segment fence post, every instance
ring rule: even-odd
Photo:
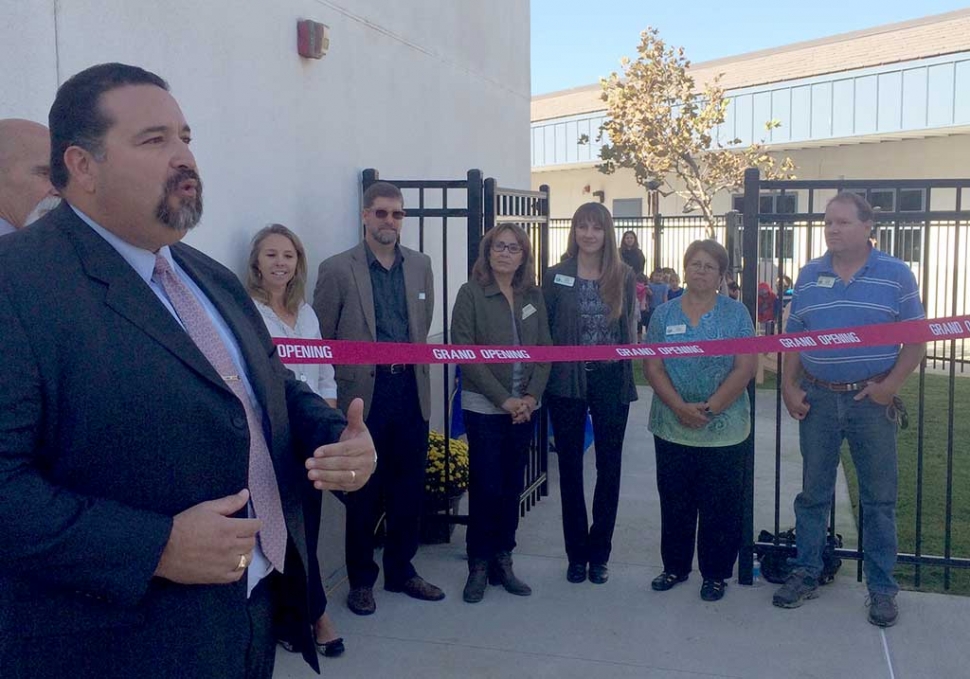
[[[540,200],[539,209],[539,213],[545,217],[545,221],[540,225],[540,240],[541,259],[538,274],[538,283],[541,285],[548,267],[550,240],[551,214],[550,199],[550,188],[548,184],[544,184],[539,187],[539,191],[545,194],[545,198]]]
[[[478,251],[483,234],[484,215],[483,210],[483,174],[481,170],[472,169],[467,172],[467,199],[466,203],[468,212],[467,223],[467,269],[469,277],[478,255]]]
[[[653,272],[662,268],[662,245],[663,223],[663,215],[658,212],[654,214],[653,234],[654,244],[654,253]]]
[[[742,298],[752,316],[753,323],[757,324],[757,293],[760,172],[757,168],[748,168],[744,173],[743,226],[743,243]],[[742,548],[739,555],[738,577],[741,584],[752,584],[753,567],[754,523],[753,509],[754,499],[754,446],[756,421],[755,416],[755,393],[754,382],[750,381],[748,387],[750,405],[751,431],[745,443],[745,459],[743,481],[742,524]]]

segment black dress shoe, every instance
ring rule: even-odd
[[[651,588],[656,591],[666,591],[678,584],[687,580],[689,576],[687,575],[677,575],[664,571],[651,582]]]
[[[358,615],[372,615],[376,610],[376,604],[373,595],[373,591],[371,587],[355,587],[350,590],[347,599],[347,607],[354,613]]]
[[[586,573],[586,564],[582,563],[570,563],[567,570],[567,580],[572,583],[581,583],[585,581],[587,576]]]
[[[724,580],[704,579],[701,587],[700,594],[702,600],[711,602],[720,600],[724,595],[727,584]]]
[[[609,578],[609,570],[606,563],[602,563],[598,564],[590,564],[588,576],[590,581],[595,584],[603,584],[607,582]]]
[[[343,638],[337,638],[327,642],[315,642],[316,649],[319,654],[325,657],[337,657],[341,655],[345,652],[345,647]]]
[[[385,583],[385,591],[404,593],[409,596],[416,599],[428,601],[439,601],[445,599],[445,593],[439,588],[433,584],[429,583],[419,576],[415,575],[400,584]]]

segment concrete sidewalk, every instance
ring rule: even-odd
[[[820,678],[970,677],[970,598],[905,592],[899,594],[900,624],[885,632],[865,622],[865,587],[855,582],[853,564],[846,564],[835,583],[823,588],[820,598],[794,611],[771,606],[772,584],[750,589],[732,582],[723,601],[708,604],[699,599],[700,575],[664,594],[651,591],[648,582],[662,570],[659,552],[659,505],[656,491],[652,440],[645,427],[650,398],[648,389],[641,389],[641,400],[632,408],[626,441],[621,499],[608,584],[571,584],[566,581],[555,456],[550,459],[551,493],[520,524],[515,562],[517,573],[534,588],[532,598],[518,598],[491,586],[482,604],[468,605],[460,599],[466,573],[462,527],[457,528],[452,544],[421,548],[416,564],[422,575],[445,589],[449,598],[439,603],[420,602],[376,589],[377,614],[361,619],[345,609],[346,582],[332,591],[330,611],[348,646],[344,658],[322,659],[323,674],[332,677],[512,677],[689,679],[693,677]],[[759,401],[756,476],[756,529],[773,527],[774,404],[769,397]],[[791,502],[801,480],[796,428],[786,419],[782,432],[782,529],[791,526]],[[315,677],[299,657],[279,651],[276,678]],[[587,454],[588,500],[591,495],[594,455]],[[849,525],[839,530],[854,545],[855,530]]]

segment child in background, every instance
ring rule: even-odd
[[[727,285],[728,294],[730,298],[735,300],[740,301],[740,288],[738,284],[734,281],[729,281]]]
[[[651,274],[648,290],[650,291],[649,300],[649,307],[643,323],[644,327],[648,327],[650,315],[662,304],[666,303],[668,300],[669,287],[665,281],[665,277],[662,270],[658,269]]]
[[[668,294],[668,300],[672,300],[675,299],[683,294],[684,290],[680,285],[680,278],[676,272],[671,272],[668,276],[668,283],[669,287]]]
[[[648,300],[650,292],[646,276],[641,272],[636,275],[636,297],[638,304],[638,311],[637,342],[640,343],[642,339],[642,333],[645,329],[647,324],[649,304]]]

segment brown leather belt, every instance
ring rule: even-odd
[[[843,392],[858,391],[863,389],[870,384],[880,382],[888,376],[889,371],[869,377],[864,380],[855,382],[839,383],[829,382],[815,378],[807,372],[803,372],[803,377],[808,383],[836,392]]]

